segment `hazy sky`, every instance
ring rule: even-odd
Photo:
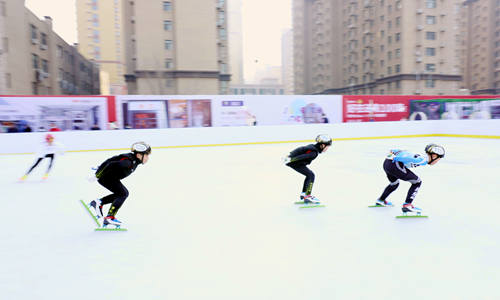
[[[281,37],[283,29],[287,28],[291,28],[291,0],[242,0],[243,4],[242,11],[242,18],[244,69],[245,78],[251,78],[256,70],[266,65],[281,65]],[[40,18],[47,15],[53,17],[54,31],[60,35],[64,40],[70,44],[77,42],[76,23],[76,9],[74,0],[25,0],[26,6]]]

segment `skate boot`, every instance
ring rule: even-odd
[[[319,198],[318,200],[315,196],[309,195],[305,195],[303,200],[304,202],[304,204],[318,204],[320,203]]]
[[[375,203],[375,205],[386,206],[393,206],[392,202],[386,201],[388,200],[383,200],[377,199]]]
[[[419,215],[421,214],[422,210],[421,208],[415,207],[410,203],[406,203],[402,206],[402,211],[404,216],[405,215],[409,213]]]
[[[89,208],[93,211],[95,215],[98,219],[104,216],[102,210],[103,206],[100,199],[95,199],[97,200],[93,200],[89,203],[88,204]]]
[[[102,227],[105,228],[109,225],[113,225],[117,227],[115,228],[120,228],[120,227],[122,223],[117,219],[113,216],[106,216],[104,219]]]

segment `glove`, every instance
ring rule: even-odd
[[[288,164],[291,160],[292,159],[288,156],[284,158],[283,159],[284,164]]]

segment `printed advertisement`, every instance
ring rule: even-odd
[[[305,95],[301,96],[220,96],[213,100],[213,106],[214,126],[248,126],[271,125],[302,124],[339,123],[342,117],[342,97],[335,95],[321,96],[323,95]]]
[[[208,127],[212,126],[211,99],[191,99],[169,98],[165,96],[116,96],[122,113],[117,114],[122,116],[121,122],[124,128],[142,129],[145,128],[174,128],[197,127]]]
[[[394,121],[407,120],[409,116],[409,101],[413,96],[369,96],[357,95],[355,96],[343,96],[343,122],[360,122],[383,121]]]
[[[494,98],[483,99],[479,98],[455,98],[451,99],[447,98],[435,98],[437,99],[417,100],[410,100],[410,120],[425,120],[454,119],[500,119],[500,99]]]
[[[108,97],[23,97],[7,96],[5,97],[0,97],[0,121],[4,131],[11,132],[55,131],[78,130],[85,130],[106,129],[108,118]]]

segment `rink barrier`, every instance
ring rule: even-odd
[[[359,137],[347,138],[333,138],[334,142],[341,141],[371,140],[386,139],[409,138],[436,137],[445,137],[468,138],[491,139],[500,139],[500,136],[488,135],[476,135],[454,134],[419,134],[415,135],[408,135],[386,136]],[[265,145],[270,144],[278,144],[301,143],[314,143],[314,140],[291,140],[289,141],[274,141],[252,142],[229,143],[209,144],[187,145],[157,146],[153,146],[152,149],[165,149],[188,148],[216,147],[231,146]],[[131,148],[111,148],[107,149],[98,149],[76,150],[71,150],[65,151],[74,153],[85,152],[119,151],[127,151]],[[27,152],[25,153],[0,153],[0,155],[31,155],[35,152]]]
[[[128,146],[137,141],[145,141],[157,149],[191,148],[233,146],[311,143],[318,134],[328,134],[336,141],[350,141],[413,138],[439,137],[462,138],[500,139],[500,120],[469,120],[459,121],[451,120],[447,121],[384,122],[373,122],[355,123],[266,126],[215,127],[123,130],[84,131],[66,131],[52,133],[57,141],[65,145],[66,152],[120,151],[131,149]],[[28,133],[0,134],[0,155],[25,154],[33,154],[41,144],[47,133],[41,132]]]

